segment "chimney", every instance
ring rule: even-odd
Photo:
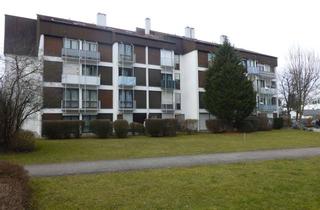
[[[151,22],[150,18],[146,18],[145,21],[145,34],[150,34],[151,26]]]
[[[221,35],[220,38],[220,44],[222,44],[226,41],[228,41],[228,36],[224,35]]]
[[[195,39],[195,29],[194,28],[190,28],[190,38]]]
[[[190,38],[191,38],[191,29],[188,25],[186,28],[185,26],[185,37]]]
[[[102,13],[97,13],[97,25],[100,26],[106,26],[106,14]]]

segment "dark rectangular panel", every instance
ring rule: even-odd
[[[143,124],[146,118],[146,113],[133,113],[133,122],[137,122]]]
[[[135,90],[134,93],[134,99],[136,102],[136,108],[141,109],[141,108],[144,109],[146,108],[146,91],[140,90]]]
[[[42,120],[62,120],[63,118],[62,114],[54,113],[45,113],[43,114],[42,115]]]
[[[61,108],[61,102],[63,98],[63,90],[62,88],[50,87],[43,87],[43,108]]]
[[[203,100],[204,92],[199,92],[199,108],[201,109],[205,109],[205,105]]]
[[[160,65],[160,49],[156,48],[148,48],[148,63],[151,64],[156,65]]]
[[[112,45],[105,44],[99,43],[98,50],[100,53],[101,57],[101,61],[110,62],[112,62]]]
[[[97,119],[110,119],[108,120],[113,121],[113,114],[111,113],[100,113],[97,115]]]
[[[44,61],[43,68],[43,78],[44,82],[61,82],[62,70],[62,63],[60,62]]]
[[[146,84],[146,69],[144,68],[134,68],[134,74],[136,78],[136,84],[139,86],[145,86]]]
[[[136,56],[136,63],[140,63],[145,64],[146,57],[145,54],[145,47],[143,46],[134,46],[134,52]]]
[[[161,91],[149,91],[149,108],[152,109],[160,109],[161,107]]]
[[[149,69],[149,86],[158,87],[162,86],[161,85],[161,71],[159,70],[153,69]]]
[[[99,65],[99,69],[100,79],[101,85],[112,85],[112,67],[100,66]]]
[[[98,95],[98,97],[101,103],[101,108],[110,108],[110,110],[113,106],[113,95],[112,90],[99,90]]]
[[[44,55],[50,56],[54,56],[61,57],[61,52],[63,45],[63,39],[58,37],[46,36],[44,38]]]
[[[208,66],[208,52],[198,51],[198,65],[199,67],[203,67],[207,68]]]
[[[198,71],[198,83],[199,87],[205,88],[203,87],[205,87],[206,77],[206,72],[204,71]]]

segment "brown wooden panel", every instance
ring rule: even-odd
[[[160,87],[161,85],[161,71],[159,70],[153,69],[149,69],[149,86]]]
[[[136,84],[139,86],[145,86],[146,84],[146,69],[144,68],[134,68],[134,74],[136,78]]]
[[[44,39],[44,54],[48,56],[54,56],[61,57],[61,51],[63,46],[63,42],[62,38],[55,37],[49,36],[45,36]]]
[[[101,57],[101,61],[110,62],[112,62],[112,45],[105,44],[99,43],[98,49],[100,53]]]
[[[148,48],[148,63],[151,64],[156,65],[160,65],[160,49],[156,48]]]
[[[208,52],[198,51],[198,66],[201,67],[206,67],[207,69],[208,65]]]
[[[62,120],[63,118],[62,114],[54,113],[45,113],[43,114],[42,115],[42,120]]]
[[[206,72],[204,71],[198,71],[198,86],[204,88],[205,87],[206,77]]]
[[[145,64],[146,57],[145,54],[145,47],[143,46],[134,46],[134,50],[136,57],[136,63],[140,63]]]
[[[61,102],[63,98],[63,90],[62,88],[50,87],[43,87],[43,108],[61,108]]]
[[[43,78],[44,82],[61,82],[62,70],[62,63],[60,62],[44,61],[43,68]]]
[[[205,107],[204,100],[203,102],[204,92],[199,92],[199,107],[200,109],[204,109]]]
[[[161,91],[149,91],[149,108],[152,109],[160,109],[161,107]]]
[[[112,90],[99,90],[98,95],[99,99],[101,103],[101,108],[110,108],[110,110],[113,106],[113,95]]]
[[[100,66],[99,67],[99,72],[101,80],[101,85],[112,85],[112,67]]]
[[[135,90],[134,93],[134,99],[136,102],[136,108],[141,109],[141,108],[144,109],[146,108],[146,91],[140,90]]]

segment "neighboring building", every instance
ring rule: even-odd
[[[146,29],[137,28],[134,32],[106,26],[106,15],[98,13],[96,25],[58,18],[38,15],[36,19],[28,19],[20,17],[5,15],[5,55],[9,56],[13,54],[28,55],[31,49],[35,49],[30,55],[43,57],[43,107],[39,116],[34,118],[39,120],[34,129],[40,131],[40,120],[77,119],[88,121],[94,119],[106,119],[115,120],[121,115],[129,121],[142,122],[147,118],[156,117],[162,118],[195,119],[199,120],[199,129],[205,129],[205,120],[210,117],[201,99],[204,92],[205,78],[205,72],[211,59],[220,45],[195,39],[193,28],[185,28],[186,36],[180,36],[157,32],[150,29],[150,19],[146,19]],[[277,113],[277,92],[275,70],[278,58],[242,49],[237,49],[257,91],[257,113],[265,113],[270,117]],[[17,51],[23,44],[24,50]]]

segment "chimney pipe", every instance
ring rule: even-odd
[[[194,28],[190,28],[190,38],[195,39],[195,29]]]
[[[185,37],[190,38],[191,38],[191,29],[188,25],[186,28],[185,26]]]
[[[145,21],[145,34],[150,34],[151,26],[151,22],[150,18],[146,18]]]
[[[106,26],[106,14],[102,13],[97,13],[97,25],[102,26]]]

